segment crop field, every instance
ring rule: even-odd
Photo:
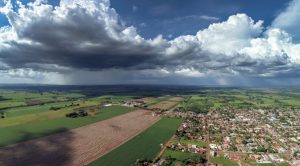
[[[122,101],[131,97],[127,96],[109,96],[89,97],[77,92],[61,92],[53,91],[45,92],[16,90],[0,90],[0,131],[1,135],[0,140],[0,147],[28,140],[79,127],[126,113],[133,111],[135,109],[118,106],[113,106],[95,110],[95,115],[73,119],[74,118],[67,118],[66,114],[74,112],[74,110],[83,108],[96,106],[102,103],[108,102],[113,103]],[[32,103],[25,102],[29,100],[34,102]]]
[[[145,104],[149,106],[149,105],[153,105],[163,101],[165,101],[171,98],[171,96],[162,96],[158,97],[147,97],[141,98],[144,100]]]
[[[7,118],[21,116],[29,114],[33,114],[37,113],[46,112],[50,110],[52,108],[56,108],[60,109],[70,107],[77,104],[80,104],[80,102],[76,101],[64,101],[62,102],[58,102],[46,104],[41,105],[29,106],[20,107],[12,109],[9,110],[5,112],[5,114]]]
[[[44,92],[36,93],[38,92],[20,91],[4,90],[0,90],[0,94],[1,98],[0,103],[0,109],[11,108],[11,107],[22,106],[27,106],[26,101],[33,100],[37,100],[41,102],[41,103],[56,102],[79,98],[84,96],[82,94],[74,93],[69,93],[49,92]]]
[[[102,120],[108,119],[115,116],[130,112],[134,109],[125,107],[118,106],[111,106],[113,107],[108,107],[97,111],[97,114],[94,116],[89,116],[76,119],[68,118],[64,116],[64,112],[58,112],[63,114],[56,114],[52,115],[52,114],[40,115],[36,115],[37,117],[42,119],[35,120],[27,122],[28,118],[32,118],[33,117],[24,116],[16,117],[19,118],[23,118],[27,121],[20,124],[16,122],[14,124],[15,118],[12,123],[8,118],[6,122],[11,124],[11,126],[4,127],[0,127],[0,131],[1,135],[0,140],[0,147],[11,144],[24,141],[35,138],[71,129],[79,127],[96,122]],[[0,124],[5,125],[1,119]]]
[[[36,164],[36,158],[38,158],[40,163],[44,163],[41,165],[54,165],[77,166],[87,164],[94,160],[130,139],[159,120],[159,117],[150,115],[152,114],[148,111],[142,110],[138,110],[126,114],[79,128],[71,130],[70,131],[41,138],[22,143],[17,144],[0,149],[0,165],[12,166],[15,165],[20,165],[25,162],[28,165],[32,165]],[[40,153],[36,152],[42,149],[50,149],[53,147],[59,147],[62,143],[70,149],[64,154],[52,152],[47,155]],[[71,135],[70,139],[63,142],[56,140],[63,140],[68,137]],[[53,151],[58,151],[61,149],[58,148]],[[26,149],[26,153],[24,156],[24,149]],[[34,155],[26,155],[28,154],[36,154]],[[18,161],[14,159],[18,157]],[[53,140],[54,142],[48,141]]]
[[[225,108],[250,109],[300,109],[300,93],[298,90],[276,89],[247,89],[249,90],[240,89],[218,90],[204,90],[200,93],[196,95],[188,95],[190,96],[177,106],[182,110],[191,111],[200,113],[204,113],[210,110],[221,110]]]
[[[174,134],[182,120],[174,118],[166,118],[173,110],[180,112],[190,111],[198,113],[204,113],[235,109],[240,111],[247,110],[264,109],[295,110],[300,109],[300,90],[294,89],[221,89],[206,89],[182,91],[164,89],[156,94],[154,89],[149,91],[150,96],[145,92],[131,92],[127,89],[98,90],[93,88],[89,90],[47,91],[33,90],[0,90],[0,154],[1,158],[0,165],[19,165],[10,157],[22,159],[23,163],[34,165],[46,165],[45,162],[51,165],[80,165],[85,164],[105,166],[133,165],[138,161],[146,159],[152,160],[159,156],[173,160],[172,164],[182,164],[191,159],[205,164],[205,156],[194,155],[187,152],[176,151],[169,149],[162,151],[161,144],[165,144]],[[174,144],[193,144],[205,148],[206,142],[197,140],[179,139],[174,137],[170,142]],[[211,158],[210,162],[226,165],[236,165],[236,163],[221,156]],[[138,103],[130,108],[126,103]],[[140,111],[145,108],[153,111]],[[286,119],[282,118],[280,122],[284,123]],[[32,160],[31,156],[39,156]]]
[[[161,149],[160,144],[162,143],[166,143],[171,137],[174,133],[180,124],[182,119],[163,118],[155,124],[140,134],[106,155],[91,163],[90,166],[118,166],[123,165],[125,166],[134,165],[137,159],[154,159]]]
[[[163,110],[167,110],[173,107],[181,101],[184,99],[180,97],[173,97],[171,98],[170,98],[164,101],[160,102],[157,103],[152,105],[148,106],[149,109],[156,109]]]

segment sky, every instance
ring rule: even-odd
[[[0,83],[69,84],[171,84],[182,85],[241,86],[261,86],[265,87],[282,86],[300,86],[300,0],[255,0],[251,1],[233,0],[189,0],[185,1],[179,0],[55,0],[48,1],[43,0],[0,0]]]

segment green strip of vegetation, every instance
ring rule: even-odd
[[[138,159],[154,159],[161,149],[160,144],[162,143],[166,143],[174,133],[181,123],[182,121],[181,119],[169,118],[164,118],[140,134],[111,152],[98,159],[90,164],[90,166],[108,166],[106,165],[115,166],[129,166],[134,165]]]
[[[187,159],[200,160],[200,158],[199,154],[192,153],[188,152],[175,151],[169,150],[165,150],[162,156],[162,157],[167,158],[173,158],[177,160],[178,161],[183,161]]]
[[[22,107],[8,110],[9,111],[5,111],[5,114],[8,118],[13,117],[21,116],[29,114],[39,113],[43,112],[52,111],[49,109],[54,108],[58,108],[58,109],[66,107],[69,105],[73,104],[71,103],[77,103],[75,102],[68,101],[66,102],[60,102],[45,104],[43,105],[27,106]]]
[[[60,132],[90,124],[99,121],[111,118],[115,116],[119,115],[133,111],[133,108],[124,107],[118,106],[112,106],[114,107],[109,107],[99,110],[95,116],[91,116],[76,118],[72,118],[62,117],[55,119],[50,119],[42,121],[34,121],[36,122],[22,124],[8,127],[0,128],[0,134],[1,132],[0,141],[0,147],[32,139]]]

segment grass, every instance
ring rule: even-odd
[[[253,165],[260,166],[290,166],[290,164],[286,163],[275,163],[277,164],[270,163],[267,163],[263,164],[255,164]]]
[[[178,160],[182,161],[186,159],[195,159],[199,158],[199,153],[198,155],[194,153],[185,152],[175,151],[169,150],[165,150],[163,154],[162,153],[162,157],[166,158],[169,157],[176,158],[176,160]]]
[[[226,159],[222,156],[218,157],[212,157],[211,156],[210,161],[215,163],[218,164],[223,164],[223,166],[237,166],[239,165],[235,162],[231,160],[227,159]]]
[[[24,115],[20,116],[10,117],[3,119],[0,120],[0,128],[12,126],[21,124],[30,123],[34,122],[47,120],[60,118],[65,117],[65,114],[73,111],[74,108],[82,107],[87,106],[95,105],[98,103],[94,101],[89,101],[87,102],[81,102],[79,106],[64,108],[58,111],[49,111],[51,110],[46,111],[42,111],[38,109],[36,110],[30,110],[35,112],[39,111],[39,113],[34,113],[30,114],[30,112],[26,114],[25,114],[25,110],[24,112],[22,112]],[[41,107],[36,106],[39,108]]]
[[[1,90],[0,88],[0,97],[5,99],[7,100],[1,101],[0,102],[0,109],[16,107],[21,106],[26,106],[25,101],[28,99],[34,99],[42,101],[46,101],[50,102],[51,101],[64,101],[71,98],[74,99],[84,97],[84,95],[78,93],[58,92],[43,92],[43,93],[27,91],[21,91],[5,90]]]
[[[6,100],[8,101],[4,101],[0,102],[0,108],[4,108],[13,107],[25,105],[25,103],[20,101],[14,101]]]
[[[61,117],[53,119],[48,119],[39,121],[35,121],[28,123],[21,124],[8,127],[0,128],[1,137],[0,138],[0,147],[36,138],[43,136],[48,135],[59,132],[62,128],[66,130],[76,128],[93,123],[99,121],[111,118],[115,116],[119,115],[133,111],[133,108],[124,107],[118,106],[112,106],[114,107],[109,107],[99,110],[97,115],[79,118],[71,118]]]
[[[202,110],[208,110],[213,109],[220,110],[223,108],[228,107],[248,109],[277,109],[282,108],[280,109],[293,108],[300,108],[300,97],[299,91],[288,90],[282,89],[263,90],[263,89],[258,90],[252,89],[244,90],[246,89],[237,89],[233,90],[205,90],[201,92],[204,94],[199,94],[191,95],[189,100],[181,103],[180,106],[185,110],[189,110],[188,108],[195,103],[199,104]]]
[[[65,107],[66,105],[70,105],[72,103],[79,103],[77,102],[58,102],[56,103],[52,103],[41,105],[32,106],[28,106],[17,108],[11,109],[7,111],[5,111],[5,113],[8,118],[13,117],[21,116],[23,115],[39,113],[44,112],[50,111],[49,109],[52,107]]]
[[[152,98],[152,100],[151,100],[147,102],[146,101],[147,106],[149,106],[157,104],[161,102],[163,102],[168,100],[173,96],[164,96],[158,99],[159,98]]]
[[[136,159],[154,159],[161,149],[160,146],[161,143],[166,143],[174,133],[182,121],[181,119],[167,118],[163,118],[155,124],[149,128],[144,131],[140,134],[121,146],[100,158],[90,164],[90,166],[120,166],[120,165],[124,166],[128,166],[135,165]]]
[[[196,145],[200,147],[206,147],[206,142],[202,141],[191,140],[183,139],[178,140],[178,138],[175,138],[173,141],[174,144],[180,143],[183,144],[192,144]]]

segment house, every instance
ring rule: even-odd
[[[105,107],[109,107],[113,105],[109,103],[107,104],[102,105]]]
[[[292,160],[291,164],[292,162],[292,166],[300,166],[300,160]]]
[[[210,149],[217,149],[217,145],[215,144],[209,144]]]
[[[215,151],[210,151],[210,156],[215,157],[217,156],[217,152]]]

